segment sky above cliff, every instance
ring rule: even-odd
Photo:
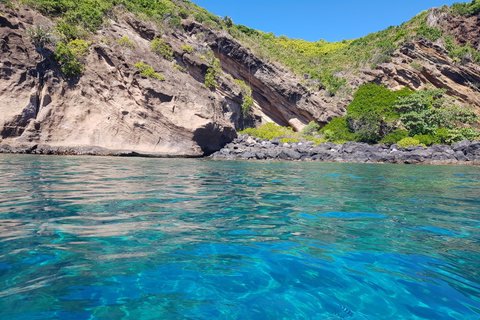
[[[240,24],[266,32],[272,31],[276,36],[285,35],[291,38],[298,38],[310,41],[326,40],[330,42],[362,37],[370,33],[380,31],[392,25],[396,26],[410,19],[417,14],[432,7],[438,7],[460,1],[432,0],[370,0],[366,1],[356,0],[245,0],[238,1],[226,0],[196,0],[196,4],[219,16],[229,15],[236,24]]]

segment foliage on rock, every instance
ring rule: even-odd
[[[124,48],[126,48],[133,49],[135,46],[134,42],[130,41],[131,40],[127,37],[129,36],[124,35],[122,38],[116,40],[117,43]]]
[[[151,43],[151,51],[161,56],[165,59],[171,61],[173,60],[173,51],[171,47],[168,43],[166,43],[164,39],[159,38],[155,38]]]
[[[90,44],[84,40],[77,39],[71,41],[66,44],[62,42],[58,42],[54,53],[55,59],[61,64],[62,72],[67,76],[77,76],[82,74],[85,69],[85,65],[82,61],[88,54]]]
[[[235,79],[235,82],[240,88],[242,96],[242,114],[246,114],[250,111],[254,104],[254,101],[252,97],[252,91],[250,87],[245,82],[241,80]]]
[[[157,79],[161,81],[165,81],[165,77],[155,72],[154,68],[152,66],[139,62],[140,63],[136,63],[135,66],[140,73],[141,74],[146,76],[149,77]]]

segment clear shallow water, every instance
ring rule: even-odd
[[[383,165],[283,162],[222,162],[202,160],[72,157],[49,157],[0,155],[0,319],[18,320],[53,319],[266,319],[480,319],[480,167]]]

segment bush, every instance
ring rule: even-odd
[[[78,28],[64,21],[61,20],[56,23],[55,28],[56,31],[66,43],[67,42],[77,39],[85,38],[87,34],[84,30]]]
[[[283,138],[278,140],[281,142],[284,143],[296,143],[300,141],[300,140],[293,138]]]
[[[242,96],[242,113],[245,114],[249,112],[253,106],[254,105],[254,101],[252,97],[252,92],[251,88],[247,85],[246,85],[244,81],[236,79],[234,79],[235,82],[240,88]]]
[[[409,147],[410,146],[415,146],[420,145],[420,141],[411,137],[406,137],[408,138],[404,138],[397,143],[400,147],[405,148]]]
[[[181,18],[178,16],[174,14],[173,14],[169,17],[168,22],[168,26],[175,29],[180,29],[181,25]]]
[[[422,36],[429,39],[430,40],[435,41],[444,35],[442,31],[438,29],[433,27],[429,27],[425,24],[423,24],[416,30],[417,32],[417,36]]]
[[[193,48],[192,47],[188,45],[184,45],[183,47],[182,45],[182,49],[185,53],[189,53],[189,54],[194,52]]]
[[[401,113],[400,119],[405,127],[409,131],[411,136],[420,135],[435,135],[437,129],[444,127],[448,129],[453,129],[457,127],[458,123],[469,124],[477,122],[479,118],[471,108],[461,108],[451,104],[453,99],[442,97],[446,93],[446,89],[429,89],[427,90],[420,90],[409,96],[399,98],[394,108]]]
[[[438,141],[436,136],[431,134],[426,134],[428,135],[417,135],[412,138],[417,140],[423,145],[429,146],[433,144],[439,144],[440,142]]]
[[[208,68],[206,74],[205,73],[204,86],[207,88],[215,88],[217,87],[217,83],[215,79],[215,75],[216,73],[214,69],[212,68]]]
[[[182,72],[186,73],[187,71],[188,70],[176,63],[174,63],[172,67],[172,70],[175,72]]]
[[[207,69],[207,71],[205,75],[205,80],[204,84],[206,88],[213,88],[217,87],[217,84],[216,79],[222,74],[222,70],[220,64],[220,60],[214,56],[213,52],[209,50],[206,57],[203,57],[206,61],[208,63],[212,66]]]
[[[275,138],[296,138],[295,133],[290,127],[285,127],[279,126],[274,123],[266,123],[257,129],[249,128],[238,133],[243,134],[248,134],[255,137],[262,139],[267,139],[271,140]]]
[[[187,19],[189,17],[189,13],[186,9],[182,8],[181,8],[178,14],[182,19]]]
[[[115,41],[124,48],[128,48],[133,49],[135,46],[135,44],[131,41],[129,39],[125,34],[123,37]]]
[[[89,43],[83,40],[77,40],[79,39],[68,42],[70,43],[66,44],[62,42],[57,43],[56,48],[54,54],[56,60],[61,64],[62,68],[62,72],[67,76],[77,76],[82,74],[85,69],[85,66],[80,60],[84,58],[88,53]]]
[[[145,76],[157,79],[161,81],[165,81],[165,77],[159,74],[155,73],[153,67],[143,63],[140,62],[135,64],[135,67],[139,70],[140,74],[145,75]]]
[[[318,133],[320,126],[316,123],[313,121],[312,121],[302,130],[302,134],[305,136],[312,136]]]
[[[163,39],[159,38],[156,38],[152,41],[151,46],[151,51],[161,56],[165,59],[171,61],[173,60],[173,51],[170,45],[166,43]]]
[[[416,62],[412,62],[410,65],[412,68],[418,71],[422,71],[423,70],[423,66],[420,63]]]
[[[399,116],[399,112],[393,107],[397,98],[409,95],[413,93],[407,88],[394,92],[384,87],[374,84],[366,84],[359,87],[354,95],[354,99],[347,108],[347,116],[346,118],[347,126],[351,132],[355,134],[356,140],[369,143],[374,143],[381,139],[395,128],[395,122],[398,122]]]
[[[467,17],[473,16],[474,15],[480,12],[480,1],[476,0],[474,0],[468,3],[453,3],[451,7],[451,11],[456,15]]]
[[[341,140],[350,141],[356,141],[356,137],[354,133],[350,131],[347,122],[346,117],[339,117],[332,119],[332,121],[321,129],[321,131],[324,135],[324,138],[328,140],[333,142]]]
[[[35,47],[39,48],[43,48],[47,45],[52,43],[52,34],[50,30],[46,29],[39,25],[38,24],[35,28],[31,28],[27,29],[27,34],[30,40],[34,45]]]
[[[465,127],[461,128],[448,129],[448,134],[445,140],[446,143],[451,144],[461,141],[465,139],[471,140],[480,140],[480,131],[474,128]]]
[[[408,131],[402,129],[398,129],[394,131],[385,136],[380,142],[381,143],[390,144],[388,145],[394,144],[403,139],[408,137],[409,135]]]

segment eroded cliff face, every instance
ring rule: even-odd
[[[85,61],[86,69],[82,76],[68,79],[63,76],[59,66],[52,58],[51,52],[44,52],[43,57],[29,41],[25,30],[38,24],[48,27],[49,21],[33,11],[25,10],[0,18],[1,51],[0,112],[3,125],[1,131],[2,143],[14,145],[23,144],[60,153],[66,149],[94,147],[92,153],[101,148],[101,153],[126,153],[130,152],[163,156],[199,156],[215,151],[235,137],[235,128],[230,118],[239,107],[228,103],[219,95],[206,89],[187,73],[172,71],[172,62],[160,58],[151,51],[148,40],[158,34],[155,29],[146,28],[150,33],[139,33],[127,22],[135,19],[131,16],[125,16],[122,21],[114,22],[93,38],[94,42]],[[162,81],[141,75],[134,66],[138,62],[144,62],[153,66],[156,71],[163,74],[168,80]],[[124,48],[113,41],[125,35],[135,44],[135,48]],[[110,44],[99,41],[100,38],[109,39]],[[182,55],[177,52],[176,59],[182,60]]]
[[[122,15],[92,37],[92,43],[85,61],[86,69],[81,77],[66,78],[61,71],[61,67],[53,58],[52,50],[35,48],[27,35],[27,30],[38,25],[53,29],[51,21],[31,9],[21,9],[17,12],[5,14],[0,19],[0,136],[4,151],[19,151],[46,153],[72,153],[109,154],[138,154],[160,156],[202,156],[218,150],[236,136],[236,131],[246,125],[259,125],[270,120],[300,130],[312,120],[325,123],[344,112],[337,104],[307,90],[293,74],[262,62],[227,34],[207,29],[192,21],[182,21],[186,32],[174,31],[161,32],[156,25],[141,21],[129,14]],[[204,76],[210,66],[198,52],[209,48],[220,58],[223,75],[217,79],[218,87],[212,90],[204,87]],[[252,87],[255,104],[248,116],[241,113],[242,98],[240,89],[233,79],[243,80]],[[150,44],[155,37],[161,37],[173,48],[173,61],[166,60],[151,51]],[[138,61],[150,65],[167,79],[162,81],[141,75],[134,66]],[[134,43],[134,47],[122,46],[115,41],[125,36]],[[181,48],[185,45],[191,46],[196,52],[188,53]],[[201,32],[205,35],[200,40],[196,35]]]
[[[97,154],[171,156],[195,157],[213,153],[235,138],[236,130],[271,122],[301,130],[312,120],[323,126],[336,116],[344,116],[350,99],[327,97],[319,91],[309,91],[293,73],[263,61],[225,32],[212,30],[190,20],[182,20],[183,30],[162,30],[157,25],[139,20],[130,14],[120,14],[89,39],[92,43],[84,62],[87,68],[81,77],[66,78],[53,56],[54,45],[36,49],[27,35],[27,30],[38,25],[53,30],[53,22],[35,11],[25,8],[9,13],[0,5],[3,15],[0,19],[0,151],[69,154]],[[395,55],[391,64],[381,64],[376,70],[363,70],[349,81],[354,88],[365,82],[375,82],[396,90],[405,86],[417,90],[432,85],[448,89],[448,94],[458,97],[468,104],[480,107],[480,67],[467,61],[455,64],[441,44],[421,39],[405,44]],[[453,35],[470,34],[463,40],[472,42],[478,22],[472,18],[466,22],[433,15],[432,22],[447,21]],[[212,90],[204,87],[205,75],[211,64],[201,56],[211,49],[220,62],[223,73],[217,80],[218,86]],[[251,87],[254,106],[248,114],[241,113],[242,93],[234,79],[242,80]],[[165,59],[151,51],[150,44],[157,37],[162,37],[173,49],[173,60]],[[147,63],[167,79],[163,81],[141,75],[134,65],[139,62]],[[116,41],[126,35],[135,46],[122,46]],[[184,50],[183,46],[190,46],[194,51]]]
[[[374,82],[379,84],[383,84],[392,89],[399,89],[406,86],[413,90],[421,90],[433,85],[434,87],[447,89],[447,95],[454,96],[469,105],[480,107],[480,66],[473,63],[456,64],[448,55],[448,52],[440,46],[426,39],[419,39],[404,45],[394,56],[391,63],[378,65],[375,70],[362,70],[362,80],[365,82]]]
[[[404,44],[394,55],[391,63],[381,64],[374,70],[362,70],[359,82],[374,82],[385,85],[391,89],[398,89],[406,86],[413,90],[421,90],[433,85],[434,87],[447,89],[447,95],[456,97],[467,105],[476,107],[480,109],[480,66],[467,59],[456,61],[449,57],[443,41],[433,42],[423,37]],[[427,23],[430,27],[437,27],[442,29],[446,35],[454,36],[457,42],[463,45],[470,43],[475,48],[480,49],[480,14],[467,18],[450,16],[445,13],[439,13],[437,8],[433,8],[429,11]]]

